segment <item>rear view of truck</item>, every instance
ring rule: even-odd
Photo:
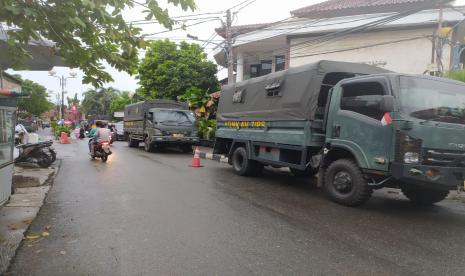
[[[141,141],[144,143],[144,149],[149,152],[153,151],[155,148],[172,147],[177,147],[186,152],[192,152],[192,146],[198,142],[196,123],[194,114],[188,108],[187,103],[165,100],[152,100],[129,105],[125,107],[124,125],[124,133],[128,142],[128,147],[138,147]]]

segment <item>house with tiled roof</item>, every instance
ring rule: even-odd
[[[376,65],[397,72],[419,74],[463,66],[465,62],[465,22],[465,7],[453,6],[453,0],[330,0],[317,4],[311,5],[292,11],[290,18],[275,23],[234,27],[234,40],[233,52],[237,81],[262,75],[292,67],[314,62],[320,60],[332,60],[354,62]],[[219,65],[227,66],[223,47],[217,47],[214,57]],[[218,28],[217,32],[221,35],[224,30]],[[439,28],[440,22],[443,28]]]

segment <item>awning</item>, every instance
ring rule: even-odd
[[[31,54],[32,58],[25,60],[24,62],[27,67],[28,68],[24,70],[37,71],[47,71],[51,70],[55,66],[65,66],[62,61],[60,57],[56,53],[56,49],[54,49],[55,44],[51,41],[43,39],[39,41],[35,40],[31,40],[26,48],[29,53]],[[8,32],[13,32],[15,30],[7,31],[0,30],[0,70],[6,70],[11,68],[14,63],[11,57],[8,52]]]

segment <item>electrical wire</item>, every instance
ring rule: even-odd
[[[258,0],[253,0],[251,1],[237,10],[238,11],[233,12],[236,14],[240,12],[242,10],[249,6],[257,1]]]
[[[255,0],[247,0],[240,2],[240,3],[233,6],[228,9],[228,10],[232,10],[250,1],[257,1]]]
[[[185,25],[180,27],[171,29],[172,30],[167,30],[153,33],[149,34],[145,34],[141,37],[146,37],[155,35],[159,34],[166,33],[174,31],[183,29],[189,27],[198,25],[218,20],[219,19],[210,19],[208,20],[207,20],[195,23],[189,25]]]

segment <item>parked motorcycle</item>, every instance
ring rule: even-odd
[[[97,158],[101,158],[103,162],[106,162],[108,160],[108,156],[112,154],[112,153],[110,149],[110,143],[106,141],[102,142],[100,142],[94,145],[94,154],[91,154],[91,158],[93,159]]]
[[[31,144],[25,144],[16,146],[19,150],[19,156],[15,159],[15,163],[31,163],[36,164],[42,168],[46,168],[50,166],[56,159],[56,151],[50,146],[54,143],[51,141],[42,142]]]

